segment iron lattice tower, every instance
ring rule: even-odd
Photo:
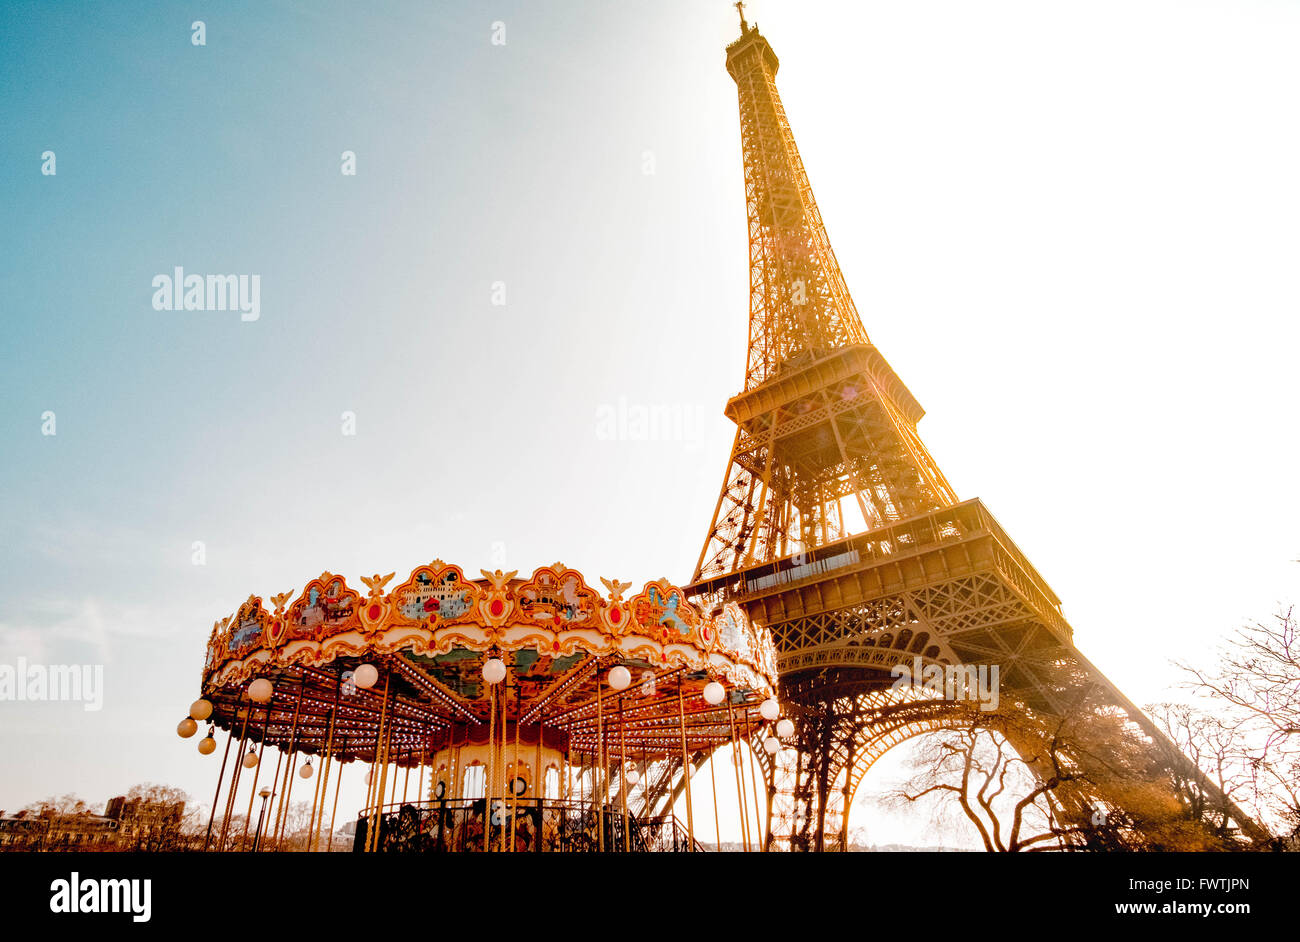
[[[848,808],[861,777],[878,756],[908,737],[954,725],[962,705],[892,691],[890,670],[895,664],[1000,665],[1002,699],[1025,721],[1003,731],[1033,770],[1047,777],[1043,738],[1084,696],[1127,718],[1149,745],[1151,767],[1172,780],[1191,781],[1252,841],[1268,835],[1229,801],[1076,649],[1056,595],[979,500],[960,501],[916,432],[923,409],[866,334],[833,252],[775,84],[778,60],[766,38],[746,22],[741,9],[741,36],[726,49],[726,66],[738,89],[749,247],[749,330],[744,389],[724,409],[738,427],[720,494],[689,591],[707,610],[734,601],[771,637],[777,655],[785,712],[796,720],[796,747],[766,760],[769,849],[842,850],[848,843]],[[1125,792],[1092,783],[1052,791],[1052,811],[1064,826],[1084,826],[1102,809],[1124,813]]]

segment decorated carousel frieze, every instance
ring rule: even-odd
[[[660,578],[629,595],[632,584],[601,578],[604,592],[593,588],[579,572],[558,563],[536,569],[528,578],[500,570],[469,579],[460,567],[435,559],[389,589],[396,573],[363,577],[364,595],[339,575],[325,571],[296,593],[249,597],[233,615],[216,623],[209,639],[199,698],[177,731],[186,738],[208,723],[199,752],[215,754],[217,728],[228,732],[220,779],[227,781],[224,814],[218,819],[222,781],[208,827],[209,847],[246,847],[256,785],[261,782],[262,808],[250,846],[280,847],[295,777],[312,796],[309,849],[335,848],[338,784],[343,768],[357,761],[367,766],[365,806],[356,813],[356,850],[696,850],[690,773],[719,748],[729,748],[737,764],[750,742],[773,752],[793,727],[778,715],[772,645],[733,604],[708,614],[697,611],[680,588]],[[248,787],[248,813],[237,843],[230,832],[238,793]],[[758,801],[757,791],[748,797],[737,765],[737,802]],[[672,813],[684,791],[685,822]],[[331,776],[336,791],[332,807],[327,796]],[[276,763],[266,771],[268,745]]]

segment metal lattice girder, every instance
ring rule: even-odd
[[[861,344],[839,350],[790,370],[730,401],[726,412],[739,425],[726,477],[697,568],[696,579],[771,561],[792,552],[824,546],[844,537],[844,501],[848,501],[868,524],[891,522],[955,504],[955,494],[916,434],[914,424],[922,410],[873,346]]]
[[[746,389],[757,385],[803,354],[868,341],[828,239],[774,81],[778,62],[769,44],[753,29],[728,48],[728,70],[737,83],[750,241],[750,331]]]

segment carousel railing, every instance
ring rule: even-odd
[[[485,833],[485,799],[441,800],[384,805],[378,813],[378,840],[375,849],[385,853],[472,852],[512,850],[519,852],[695,852],[704,850],[698,842],[691,842],[686,828],[672,815],[639,818],[628,814],[626,831],[621,807],[607,806],[602,817],[599,807],[589,802],[569,802],[547,799],[493,799]],[[359,814],[353,851],[366,851],[371,823],[375,814]]]

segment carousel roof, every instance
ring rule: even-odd
[[[203,695],[215,705],[210,722],[239,733],[246,720],[248,738],[311,753],[323,750],[330,739],[336,758],[373,760],[386,698],[391,737],[390,758],[401,764],[417,764],[433,749],[482,736],[495,700],[501,715],[531,736],[560,737],[575,750],[596,749],[597,734],[625,736],[629,750],[651,756],[681,749],[683,730],[691,751],[713,746],[733,735],[733,721],[749,726],[759,702],[774,695],[776,673],[770,641],[732,604],[705,616],[689,602],[683,590],[663,579],[647,582],[637,594],[624,598],[631,584],[601,578],[605,593],[592,589],[581,574],[558,563],[536,569],[528,579],[500,570],[470,580],[460,567],[438,560],[419,567],[391,591],[384,590],[395,574],[361,577],[369,593],[364,597],[341,576],[326,572],[308,582],[296,598],[288,592],[270,596],[270,611],[259,596],[250,596],[234,615],[214,624],[203,672]],[[485,683],[483,668],[494,657],[506,666],[504,686]],[[271,682],[273,693],[267,703],[250,697],[249,685],[260,678]],[[609,686],[609,670],[625,667],[631,680],[621,692]],[[705,686],[719,683],[726,695],[717,703],[717,686],[705,697]],[[379,682],[358,667],[376,665]]]

